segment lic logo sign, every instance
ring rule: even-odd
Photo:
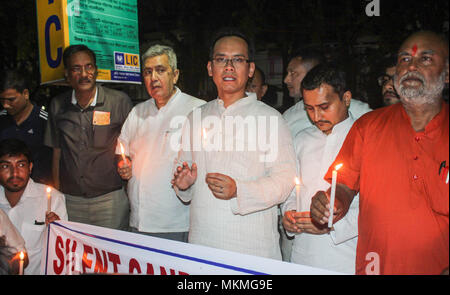
[[[114,58],[115,70],[120,71],[127,71],[138,72],[140,71],[139,58],[138,54],[134,54],[122,52],[114,52]]]
[[[118,65],[124,65],[124,53],[116,52],[115,53],[115,64]]]

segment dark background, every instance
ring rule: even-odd
[[[178,56],[181,78],[178,84],[184,92],[208,100],[215,98],[214,88],[206,70],[208,55],[209,39],[213,31],[223,26],[236,26],[254,39],[257,51],[267,50],[282,57],[284,71],[290,54],[298,48],[314,46],[324,51],[329,58],[336,59],[346,66],[349,76],[349,82],[355,98],[369,102],[372,107],[379,107],[379,89],[375,79],[380,73],[380,60],[388,54],[396,52],[401,42],[414,31],[425,29],[443,33],[448,37],[449,23],[449,0],[430,1],[380,0],[380,16],[368,17],[364,11],[370,0],[292,0],[277,0],[206,1],[186,0],[138,0],[139,34],[140,38],[141,54],[153,43],[164,43],[173,46]],[[0,3],[0,67],[2,71],[17,67],[25,68],[32,77],[34,99],[40,104],[46,105],[53,95],[68,88],[60,86],[39,86],[39,73],[37,35],[36,2],[31,0],[14,0]],[[109,85],[127,91],[134,100],[143,99],[139,93],[144,93],[141,86]],[[288,98],[285,85],[271,85],[271,93],[277,90],[284,93],[283,105],[279,110],[284,110],[294,102]]]

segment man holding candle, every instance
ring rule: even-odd
[[[443,87],[449,80],[448,40],[433,32],[422,31],[413,34],[403,42],[399,50],[394,81],[394,85],[400,98],[400,103],[373,111],[356,121],[349,133],[336,159],[325,176],[325,180],[330,181],[331,171],[337,163],[343,163],[343,167],[339,172],[335,206],[336,210],[335,222],[344,217],[356,192],[360,194],[359,236],[356,261],[356,274],[433,274],[448,273],[449,257],[449,187],[444,174],[449,162],[449,109],[442,96]],[[328,192],[318,191],[313,200],[311,206],[311,214],[314,220],[321,224],[327,223],[329,215]]]
[[[191,201],[189,242],[202,245],[258,256],[281,260],[281,256],[277,226],[277,205],[285,200],[294,186],[293,180],[295,176],[295,157],[290,133],[281,115],[274,109],[259,101],[254,93],[245,93],[247,81],[253,74],[255,67],[254,60],[254,49],[251,42],[246,36],[234,29],[223,29],[214,36],[210,49],[210,60],[207,65],[208,74],[213,79],[218,91],[218,98],[209,102],[190,114],[187,123],[183,126],[182,147],[178,159],[179,166],[176,171],[172,183],[179,197],[186,202]],[[260,147],[249,148],[252,143],[266,141],[274,136],[275,151],[264,150]],[[239,124],[238,121],[251,121],[256,118],[268,125],[258,126],[258,132],[245,124]],[[206,128],[208,144],[214,146],[196,149],[196,143],[201,142],[202,128]],[[249,137],[238,138],[237,131],[248,132]],[[195,119],[198,113],[204,121],[196,125]],[[224,129],[226,120],[235,120],[233,124]],[[270,158],[271,152],[275,152],[275,158]],[[269,121],[277,122],[271,125]],[[206,160],[208,167],[206,172]]]
[[[19,140],[13,139],[7,139],[0,142],[0,207],[6,214],[25,240],[25,245],[29,259],[29,265],[25,269],[24,274],[40,274],[40,267],[44,233],[47,224],[60,219],[67,220],[67,213],[65,203],[64,195],[56,190],[52,190],[51,195],[51,211],[47,213],[47,194],[45,185],[34,182],[30,177],[32,166],[30,152],[26,144]]]
[[[329,185],[323,178],[326,171],[335,158],[344,140],[354,121],[352,113],[348,111],[351,101],[351,92],[347,89],[345,72],[333,65],[327,64],[320,64],[308,72],[302,82],[303,103],[310,120],[315,124],[298,133],[294,140],[294,144],[297,157],[299,173],[301,179],[299,191],[300,204],[296,206],[296,199],[298,192],[292,192],[289,198],[282,207],[283,213],[283,224],[287,232],[295,235],[290,262],[346,273],[354,274],[357,236],[358,199],[354,200],[346,218],[335,224],[333,228],[327,228],[312,221],[309,210],[311,199],[318,190],[328,189]]]
[[[73,89],[59,95],[51,100],[49,118],[45,136],[45,144],[53,148],[53,172],[56,189],[60,189],[65,194],[68,213],[70,221],[123,230],[128,229],[129,217],[129,202],[115,164],[115,149],[122,125],[133,105],[128,95],[123,92],[107,88],[96,83],[98,72],[95,53],[86,46],[75,44],[66,48],[63,53],[63,59],[66,80]]]
[[[122,128],[116,153],[119,159],[118,166],[118,172],[123,179],[129,181],[127,186],[131,209],[130,216],[130,227],[132,231],[168,239],[187,242],[187,234],[189,227],[189,206],[180,201],[173,190],[169,181],[172,177],[174,162],[178,151],[173,144],[179,142],[182,125],[187,115],[195,108],[206,102],[184,93],[176,85],[180,74],[177,65],[177,56],[171,47],[159,45],[154,45],[147,50],[142,57],[143,69],[143,80],[151,99],[139,104],[132,109]],[[124,159],[125,155],[129,155],[129,159]]]

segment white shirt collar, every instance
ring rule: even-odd
[[[227,109],[232,108],[236,108],[252,102],[257,101],[257,98],[256,93],[251,92],[247,92],[245,93],[247,96],[240,99],[239,99],[232,104],[227,107]],[[219,97],[217,99],[217,105],[224,109],[225,109],[223,100]]]
[[[157,108],[156,104],[156,100],[153,98],[150,100],[156,111],[156,112],[160,112],[164,113],[167,109],[169,109],[171,105],[175,103],[176,99],[176,98],[181,92],[179,88],[175,86],[175,92],[170,98],[168,102],[164,106],[159,109]]]

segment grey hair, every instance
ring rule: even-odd
[[[145,64],[145,60],[152,57],[159,56],[164,54],[168,56],[169,64],[173,71],[177,69],[177,59],[176,55],[174,51],[171,47],[157,44],[150,47],[142,56],[142,63]]]

